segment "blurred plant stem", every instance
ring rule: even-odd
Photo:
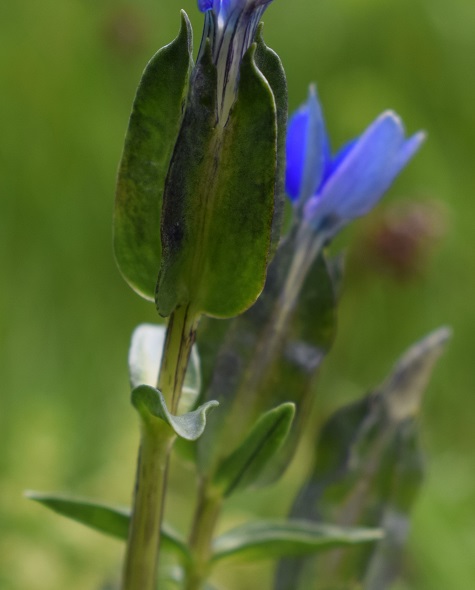
[[[293,254],[284,284],[264,329],[262,330],[256,352],[251,361],[236,398],[242,423],[246,423],[245,412],[252,412],[256,400],[262,396],[256,396],[256,392],[262,391],[262,385],[275,368],[275,364],[279,359],[292,316],[310,269],[325,245],[325,240],[316,235],[310,226],[302,221],[297,229],[296,248]]]
[[[156,587],[157,567],[160,538],[160,533],[167,478],[168,461],[174,438],[174,433],[166,423],[155,419],[147,424],[143,420],[141,442],[139,452],[132,519],[131,521],[124,565],[123,590],[151,590]]]
[[[170,453],[176,436],[174,432],[166,422],[151,415],[141,412],[141,440],[139,452],[132,513],[125,558],[122,590],[155,590],[157,582],[157,569],[160,544],[160,534],[166,494],[168,465]],[[198,316],[191,313],[189,306],[177,308],[168,322],[165,344],[158,381],[158,387],[164,396],[172,413],[176,413],[192,346],[194,342]]]
[[[195,340],[196,330],[199,319],[199,315],[195,313],[191,310],[189,305],[178,307],[171,315],[168,323],[162,361],[157,387],[163,394],[171,412],[176,414],[190,354],[192,346]]]
[[[221,493],[213,490],[207,481],[203,481],[201,486],[189,541],[189,545],[192,557],[186,573],[186,577],[185,590],[201,590],[209,575],[210,571],[212,552],[212,543],[214,531],[220,515],[223,499]]]

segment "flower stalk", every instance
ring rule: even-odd
[[[174,438],[174,433],[165,422],[155,419],[147,422],[142,419],[142,429],[132,514],[124,566],[122,590],[155,590],[156,586],[158,560],[160,541],[160,533],[163,511],[167,479],[168,461]]]
[[[189,305],[178,307],[171,315],[168,323],[163,355],[157,384],[157,388],[162,392],[172,413],[176,413],[191,352],[195,339],[197,326],[199,321],[199,316],[192,311]]]
[[[186,577],[185,590],[201,590],[209,576],[211,563],[212,551],[212,542],[215,529],[221,510],[223,499],[220,493],[214,491],[207,481],[202,481],[190,536],[189,545],[192,558],[186,573]]]
[[[141,437],[132,513],[125,559],[122,590],[155,590],[156,584],[161,531],[166,493],[168,465],[171,451],[176,435],[167,423],[160,419],[141,413]],[[158,387],[163,394],[173,413],[177,410],[190,354],[195,338],[196,327],[199,319],[188,306],[179,307],[171,316],[168,325],[158,382]]]

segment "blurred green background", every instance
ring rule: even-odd
[[[21,497],[23,489],[62,490],[127,504],[130,498],[137,443],[137,423],[129,404],[126,359],[129,336],[136,323],[155,320],[154,307],[138,299],[123,282],[114,264],[111,245],[111,218],[115,177],[131,102],[145,63],[155,50],[172,39],[178,29],[180,7],[189,11],[199,40],[202,19],[193,0],[47,0],[39,1],[0,2],[0,266],[3,278],[0,294],[1,374],[0,429],[0,589],[5,590],[93,590],[116,576],[122,552],[122,544],[65,521]],[[279,52],[288,73],[291,109],[304,100],[309,82],[316,80],[335,146],[358,133],[385,108],[392,108],[402,115],[409,130],[426,129],[430,139],[375,213],[344,233],[333,250],[348,248],[348,268],[343,290],[338,339],[322,373],[318,389],[317,420],[380,382],[404,347],[442,323],[453,325],[455,336],[436,373],[424,403],[421,426],[428,463],[427,482],[415,508],[404,581],[397,588],[417,590],[473,590],[475,575],[475,379],[473,355],[475,325],[473,252],[475,220],[475,76],[475,4],[469,0],[349,0],[276,0],[266,14],[266,41]],[[279,490],[245,495],[233,503],[230,520],[244,518],[248,509],[276,515],[286,509],[308,458],[304,452]],[[175,467],[172,477],[177,485],[168,508],[180,507],[169,519],[181,528],[191,509],[185,493],[191,479],[190,467]],[[232,567],[227,588],[265,588],[271,567]]]

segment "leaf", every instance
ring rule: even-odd
[[[162,325],[146,324],[141,324],[134,331],[132,336],[128,359],[130,380],[132,388],[142,385],[148,385],[154,387],[157,383],[166,334],[166,327]],[[185,413],[195,406],[201,385],[201,376],[199,356],[197,346],[193,345],[185,377],[179,408],[179,413]]]
[[[277,127],[274,97],[268,83],[254,63],[255,45],[245,55],[241,65],[238,95],[225,126],[216,122],[216,69],[211,60],[210,50],[205,52],[194,70],[186,112],[169,170],[164,196],[162,228],[163,257],[156,298],[157,308],[161,316],[168,316],[178,305],[191,303],[196,312],[223,318],[238,315],[255,302],[264,284],[271,238],[275,188]]]
[[[394,582],[403,570],[403,555],[410,529],[410,512],[423,482],[425,469],[423,453],[420,448],[417,423],[413,420],[404,422],[398,430],[397,449],[397,454],[391,479],[391,492],[385,503],[384,512],[379,523],[385,532],[385,537],[376,547],[367,566],[364,581],[364,590],[382,590],[392,588]]]
[[[142,385],[132,390],[132,404],[146,420],[150,420],[151,417],[160,419],[166,422],[174,431],[181,438],[192,441],[198,439],[202,434],[206,426],[206,421],[207,415],[211,410],[220,404],[215,401],[211,401],[204,404],[194,411],[180,416],[174,416],[169,412],[164,398],[161,392],[153,387],[146,385]]]
[[[369,588],[381,590],[389,586],[400,570],[401,553],[408,530],[409,513],[423,477],[423,461],[418,440],[418,426],[415,418],[420,406],[421,399],[437,360],[442,353],[450,335],[450,330],[442,328],[430,334],[408,350],[395,365],[390,375],[381,386],[361,400],[346,406],[334,413],[324,425],[316,443],[316,459],[310,476],[300,491],[291,512],[291,517],[338,522],[350,526],[383,527],[386,536],[373,552],[363,547],[357,551],[339,556],[337,569],[332,556],[321,556],[316,565],[307,560],[284,560],[278,567],[275,590],[306,588],[315,575],[315,567],[324,572],[326,582],[336,587],[346,585],[350,580],[363,582],[366,578]]]
[[[265,44],[263,36],[263,23],[259,24],[256,36],[256,47],[255,63],[270,85],[275,100],[277,117],[277,162],[274,207],[274,214],[272,226],[271,251],[272,258],[277,249],[280,239],[286,198],[285,193],[285,149],[288,103],[287,83],[284,68],[278,55]]]
[[[247,561],[254,561],[264,559],[273,559],[288,556],[300,556],[314,553],[331,548],[348,545],[373,542],[382,538],[382,532],[376,529],[346,528],[330,525],[316,524],[301,520],[291,520],[287,521],[261,521],[249,523],[232,530],[217,538],[213,545],[213,562],[232,557]]]
[[[291,403],[285,403],[267,412],[260,417],[243,442],[234,452],[221,463],[212,482],[223,491],[224,496],[228,496],[234,492],[245,489],[255,483],[269,462],[279,450],[287,437],[295,412],[295,405]]]
[[[395,365],[392,372],[380,389],[386,407],[391,419],[400,420],[416,415],[419,411],[422,398],[433,372],[436,362],[445,350],[446,345],[452,334],[451,328],[441,327],[410,347]]]
[[[127,540],[130,517],[130,508],[114,507],[93,501],[70,497],[63,495],[27,491],[24,496],[49,508],[57,513],[105,534],[113,536],[122,540]],[[161,535],[162,546],[165,550],[172,551],[188,561],[189,553],[185,541],[167,525],[163,525]]]
[[[188,89],[189,77],[192,65],[192,30],[187,15],[182,11],[181,29],[177,38],[170,44],[158,51],[146,67],[136,94],[126,136],[124,149],[118,175],[114,220],[114,245],[116,260],[124,278],[135,291],[146,299],[153,300],[161,259],[160,221],[165,180],[183,116],[183,108]]]

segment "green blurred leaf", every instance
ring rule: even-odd
[[[204,404],[194,411],[178,416],[172,415],[167,408],[165,400],[161,392],[153,387],[146,385],[142,385],[132,390],[132,403],[145,420],[150,420],[150,418],[158,418],[166,422],[178,436],[186,440],[192,441],[198,439],[202,434],[206,426],[207,413],[220,404],[215,401],[211,401]]]
[[[255,45],[243,57],[237,98],[225,127],[216,121],[216,69],[211,60],[210,52],[206,50],[194,70],[190,93],[183,123],[171,163],[164,196],[162,234],[164,249],[156,301],[159,313],[167,317],[178,305],[191,303],[197,312],[219,317],[230,317],[242,312],[255,302],[264,285],[271,237],[275,188],[277,127],[275,101],[268,83],[254,63]]]
[[[130,380],[132,388],[142,385],[148,385],[154,387],[157,383],[166,335],[166,327],[162,325],[146,324],[141,324],[134,331],[132,336],[128,359]],[[200,391],[201,381],[200,361],[197,346],[193,345],[186,373],[179,405],[179,413],[185,413],[194,407]]]
[[[146,67],[134,101],[118,176],[114,220],[114,246],[117,263],[125,279],[134,290],[145,298],[153,301],[161,259],[161,248],[160,225],[163,193],[165,180],[183,116],[184,102],[187,94],[189,77],[192,65],[192,30],[187,15],[182,11],[181,29],[177,38],[170,44],[159,50]]]
[[[281,230],[284,213],[284,206],[286,201],[285,190],[285,150],[288,104],[287,82],[284,69],[279,56],[265,44],[263,36],[263,22],[258,27],[256,38],[257,46],[255,60],[257,66],[268,82],[272,90],[275,99],[277,118],[277,162],[274,207],[274,213],[272,225],[271,248],[271,257],[275,254],[281,238]]]
[[[222,490],[224,495],[228,496],[234,492],[245,489],[255,483],[269,462],[280,449],[288,434],[295,412],[295,405],[291,403],[285,403],[267,412],[260,417],[243,442],[234,452],[221,463],[212,482]]]
[[[324,581],[340,588],[356,580],[361,583],[366,579],[372,590],[389,588],[400,571],[401,553],[408,534],[409,513],[423,478],[423,460],[418,440],[418,424],[415,418],[419,410],[422,397],[437,360],[445,348],[450,332],[446,327],[432,333],[411,347],[403,354],[382,386],[364,398],[342,408],[333,414],[323,427],[317,441],[316,458],[311,474],[299,493],[291,512],[291,517],[343,523],[347,526],[382,527],[386,536],[373,552],[363,547],[352,553],[339,555],[337,560],[330,555],[319,558],[316,564],[311,560],[284,560],[278,567],[275,590],[306,589],[315,576],[315,567]],[[323,584],[319,588],[328,588]]]
[[[254,561],[264,559],[306,555],[332,548],[341,546],[372,542],[381,539],[382,531],[375,529],[356,528],[352,529],[329,525],[320,525],[301,520],[290,520],[288,521],[260,521],[247,524],[232,530],[217,538],[214,542],[213,561],[233,557],[248,561]]]
[[[98,531],[118,538],[122,540],[127,540],[130,517],[130,508],[114,507],[88,500],[70,497],[59,494],[53,494],[28,491],[25,496],[49,508],[55,512]],[[184,540],[167,525],[162,525],[161,543],[165,550],[172,551],[186,560],[190,559],[188,549]]]
[[[394,466],[391,481],[391,493],[386,502],[383,515],[380,524],[385,532],[385,538],[380,541],[372,554],[366,570],[364,585],[365,590],[383,590],[391,588],[403,569],[403,554],[410,530],[410,512],[423,482],[425,470],[424,458],[420,448],[417,423],[413,420],[406,420],[398,430],[397,444],[397,455]]]
[[[452,335],[451,329],[447,327],[441,327],[414,344],[402,356],[395,365],[390,375],[382,385],[378,392],[382,397],[389,416],[391,420],[400,421],[418,414],[421,404],[422,398],[434,370],[436,363],[445,350],[446,346]]]

